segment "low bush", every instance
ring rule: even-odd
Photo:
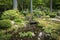
[[[10,39],[12,35],[10,34],[6,34],[2,32],[0,32],[0,40],[10,40]]]
[[[34,19],[38,22],[40,23],[38,24],[40,28],[41,26],[44,31],[45,32],[51,34],[51,37],[55,39],[57,39],[58,35],[60,34],[59,29],[60,31],[60,24],[58,24],[49,20],[45,20],[44,18],[44,20],[39,18],[40,19]]]
[[[20,32],[19,35],[21,37],[32,37],[36,35],[32,32]]]
[[[45,15],[44,11],[36,10],[33,11],[35,17],[40,17]]]
[[[4,29],[12,27],[11,26],[11,21],[9,20],[0,20],[0,29]]]
[[[60,10],[57,10],[57,15],[60,16]]]
[[[16,22],[14,23],[20,27],[25,27],[28,21],[27,21],[24,19],[15,19],[14,21]]]
[[[13,21],[17,22],[21,22],[20,23],[24,20],[20,19],[16,19]]]
[[[4,11],[1,17],[3,19],[8,19],[12,20],[18,18],[19,18],[19,11],[17,10],[6,10],[8,11]]]
[[[52,19],[53,18],[57,16],[57,12],[53,11],[52,13],[50,10],[51,9],[46,8],[42,10],[38,9],[33,10],[34,17],[38,17],[45,16],[49,15]]]
[[[37,22],[39,22],[38,26],[40,27],[44,27],[48,25],[48,21],[47,21],[43,18],[44,19],[37,18],[33,19]]]
[[[57,13],[55,12],[51,12],[48,14],[51,18],[55,18],[57,15]]]

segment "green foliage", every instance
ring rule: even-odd
[[[46,18],[34,18],[34,19],[36,22],[39,22],[39,24],[38,24],[39,27],[45,27],[50,24],[48,24],[48,20],[46,21]],[[44,16],[45,17],[45,16]],[[48,18],[49,19],[49,18]]]
[[[4,19],[8,19],[13,20],[17,18],[19,18],[19,11],[17,10],[8,10],[4,12],[3,13],[1,18]]]
[[[13,3],[12,0],[0,0],[0,9],[2,10],[8,9],[12,8]],[[1,8],[2,8],[3,9],[1,9]]]
[[[52,18],[54,18],[58,15],[54,12],[53,12],[48,15]]]
[[[24,19],[15,19],[14,21],[16,22],[14,23],[20,27],[25,27],[27,23],[28,22]]]
[[[52,27],[48,27],[50,26],[46,27],[43,27],[44,31],[48,33],[52,33]]]
[[[35,8],[39,7],[40,9],[40,6],[45,6],[50,8],[50,0],[33,0],[33,8]],[[21,10],[28,8],[29,10],[30,6],[30,0],[18,0],[18,5],[19,9],[23,9]],[[13,0],[0,0],[0,5],[5,5],[7,7],[4,7],[9,9],[12,8],[13,2]],[[52,4],[54,9],[59,9],[60,8],[59,3],[60,5],[60,0],[52,0],[53,3]],[[1,7],[5,8],[2,6],[1,6]],[[23,3],[24,3],[24,4],[23,5]]]
[[[49,8],[43,7],[41,9],[37,9],[33,10],[33,17],[37,17],[46,16],[50,16],[51,18],[55,18],[57,16],[57,12],[53,11],[52,13]]]
[[[59,33],[57,32],[60,32],[56,30],[58,30],[59,27],[60,29],[59,24],[53,23],[50,24],[45,27],[43,27],[43,28],[46,33],[50,33],[52,37],[52,38],[57,39]]]
[[[27,32],[29,38],[30,37],[35,36],[33,32]]]
[[[16,19],[13,21],[17,22],[21,22],[20,23],[24,21],[21,19]]]
[[[0,40],[10,40],[10,39],[12,35],[10,34],[6,34],[2,32],[0,32]]]
[[[24,32],[24,33],[21,32],[19,33],[20,37],[24,37],[28,35]]]
[[[55,27],[54,29],[52,25],[52,27],[50,26],[46,27],[43,28],[46,33],[50,33],[52,38],[57,39],[58,35],[58,31],[56,31]],[[56,25],[56,27],[57,27],[57,26]]]
[[[47,15],[49,15],[51,11],[50,12],[50,8],[44,7],[42,6],[40,10],[41,10]]]
[[[33,11],[34,16],[37,17],[45,16],[45,15],[44,11],[39,11],[41,10],[37,9]]]
[[[60,10],[57,10],[57,15],[60,16]]]
[[[33,37],[34,35],[33,34],[35,33],[31,32],[21,32],[19,33],[20,37]]]
[[[0,29],[4,29],[9,28],[12,26],[11,23],[11,21],[9,20],[0,20]]]
[[[38,22],[39,22],[38,26],[43,28],[45,32],[50,33],[52,33],[55,29],[55,32],[59,32],[56,30],[60,29],[60,24],[54,22],[50,20],[50,18],[45,19],[47,18],[35,18],[34,20]]]

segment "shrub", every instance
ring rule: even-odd
[[[27,9],[20,12],[25,16],[29,13],[29,10]]]
[[[19,35],[21,37],[26,37],[28,35],[24,32],[25,33],[20,32]]]
[[[20,19],[16,19],[13,21],[18,22],[22,22],[27,21],[25,19],[21,18]]]
[[[29,38],[30,37],[34,36],[36,35],[32,32],[27,32]]]
[[[46,14],[42,11],[38,10],[34,10],[33,12],[35,17],[45,16],[44,15]]]
[[[57,39],[59,33],[58,32],[60,31],[56,31],[60,28],[59,24],[53,23],[50,24],[45,27],[43,27],[43,28],[46,33],[50,33],[52,38]]]
[[[21,32],[19,33],[20,37],[32,37],[36,35],[32,32]]]
[[[10,39],[12,35],[10,34],[6,34],[2,32],[0,32],[0,40],[10,40]]]
[[[20,23],[24,20],[20,19],[16,19],[13,21],[17,22],[21,22]]]
[[[11,26],[11,21],[9,20],[0,20],[0,29],[4,29],[12,27]]]
[[[36,18],[34,19],[36,22],[40,22],[39,23],[37,26],[41,28],[47,26],[48,25],[48,21],[47,21],[44,19]]]
[[[48,15],[52,18],[54,18],[58,15],[54,12],[53,12]]]
[[[16,22],[14,23],[20,27],[25,27],[28,21],[27,21],[23,19],[15,19],[14,21]]]
[[[60,10],[57,10],[57,15],[60,16]]]
[[[55,18],[57,16],[55,14],[51,14],[49,15],[51,18]]]
[[[19,11],[15,10],[8,10],[4,12],[3,13],[1,17],[3,19],[9,19],[13,20],[14,19],[19,18]]]

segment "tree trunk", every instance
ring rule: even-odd
[[[50,10],[52,13],[52,0],[50,0]]]
[[[33,10],[32,5],[32,0],[30,0],[30,12],[31,14]]]
[[[13,0],[13,9],[15,10],[19,9],[18,8],[17,0]]]

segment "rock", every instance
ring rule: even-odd
[[[11,24],[14,25],[16,23],[13,21],[11,21]]]
[[[32,36],[35,36],[34,32],[33,34],[32,32]]]

